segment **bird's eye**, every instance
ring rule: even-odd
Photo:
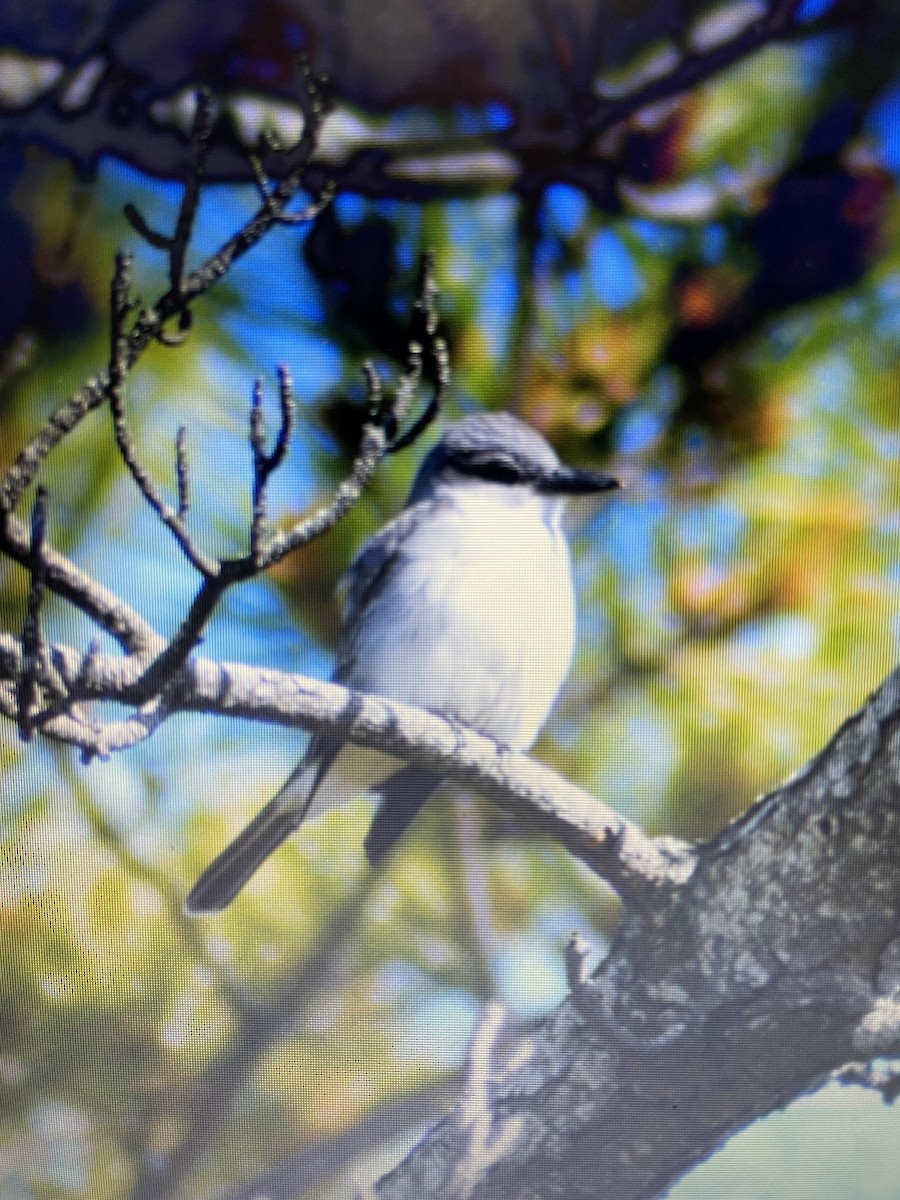
[[[505,456],[497,455],[481,455],[471,457],[459,464],[459,469],[465,473],[487,481],[508,484],[525,482],[526,476],[519,464],[513,459]]]

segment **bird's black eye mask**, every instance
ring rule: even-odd
[[[598,471],[568,467],[562,464],[544,469],[532,462],[522,460],[507,451],[488,450],[472,452],[454,457],[451,465],[462,475],[504,485],[529,485],[541,494],[553,496],[571,496],[586,495],[616,489],[621,486],[617,478]]]
[[[532,483],[536,483],[539,477],[538,472],[531,466],[524,464],[511,455],[494,453],[475,453],[452,459],[452,467],[463,475],[480,479],[485,481],[509,485]]]

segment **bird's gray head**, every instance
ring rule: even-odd
[[[619,487],[617,479],[600,472],[570,468],[562,464],[552,447],[539,433],[509,412],[472,415],[448,426],[440,439],[423,461],[415,480],[409,502],[414,503],[433,493],[439,486],[462,486],[467,482],[498,485],[502,487],[525,488],[549,497],[601,492]]]

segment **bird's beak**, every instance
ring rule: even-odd
[[[617,489],[622,486],[619,480],[614,477],[601,472],[561,466],[540,480],[537,486],[538,491],[550,494],[570,495],[589,494]]]

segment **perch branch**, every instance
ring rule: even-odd
[[[275,671],[193,657],[183,664],[177,677],[170,678],[166,691],[167,714],[185,711],[211,713],[325,732],[337,729],[350,741],[410,760],[478,791],[515,815],[528,817],[553,835],[623,894],[637,895],[690,874],[694,860],[689,845],[670,839],[651,839],[615,810],[529,757],[503,747],[456,722],[378,696],[352,692],[339,685]],[[116,700],[135,705],[142,696],[144,660],[93,654],[89,669],[80,651],[56,644],[50,649],[54,666],[72,696],[77,680],[79,700]],[[134,743],[135,730],[129,721],[111,722],[91,737],[67,714],[45,722],[44,735],[100,755]],[[21,646],[11,635],[0,635],[0,678],[15,683],[23,669]],[[0,696],[0,710],[7,706]]]

